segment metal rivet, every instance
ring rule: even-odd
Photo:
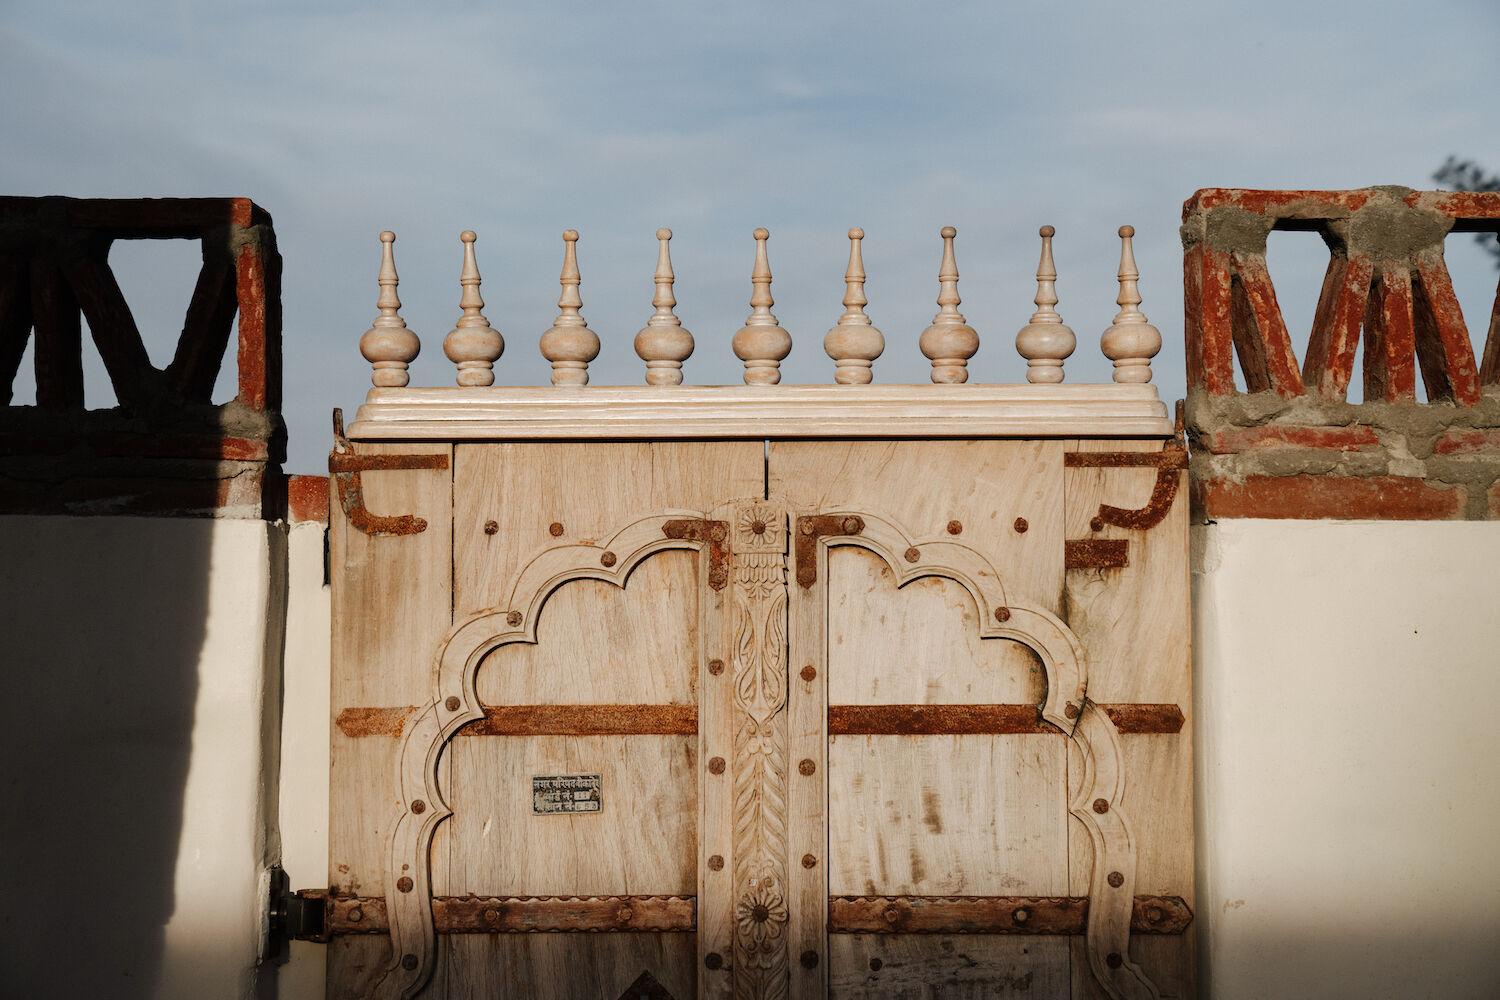
[[[947,532],[952,535],[957,535],[961,534],[963,530],[963,526],[961,522],[957,520],[950,520],[947,525]]]
[[[719,871],[723,869],[724,865],[724,858],[720,855],[716,854],[709,857],[707,861],[708,868],[712,871]]]
[[[617,558],[613,552],[609,551],[605,551],[600,558],[601,564],[606,567],[611,567],[616,564]]]
[[[494,520],[486,520],[483,530],[486,535],[495,535],[499,529],[498,523]]]
[[[711,530],[710,536],[713,541],[722,542],[727,538],[727,531],[722,523],[716,523]]]
[[[1149,923],[1157,923],[1161,921],[1165,915],[1162,909],[1153,906],[1148,908],[1146,912],[1146,918]]]
[[[518,626],[522,623],[523,617],[519,611],[510,611],[507,616],[507,623],[513,627]]]
[[[815,531],[815,525],[810,521],[803,521],[800,526],[799,530],[804,535],[812,535]]]
[[[449,696],[445,701],[445,706],[448,711],[456,711],[460,708],[461,702],[457,696]]]
[[[809,950],[802,953],[800,957],[800,962],[803,967],[807,969],[811,969],[816,968],[819,963],[819,957],[817,952]]]
[[[486,921],[492,923],[499,922],[501,915],[499,909],[490,906],[483,911],[483,916]]]
[[[817,676],[817,670],[810,664],[803,666],[800,672],[800,678],[806,682],[812,682]]]
[[[1106,963],[1109,968],[1114,969],[1120,968],[1123,963],[1122,955],[1116,953],[1111,953],[1106,956]]]
[[[994,611],[994,615],[997,621],[1002,622],[1009,621],[1011,614],[1009,607],[997,607]]]
[[[906,561],[913,563],[917,562],[920,558],[920,552],[918,548],[914,547],[909,547],[904,554]]]
[[[804,854],[801,860],[802,866],[807,869],[811,869],[815,867],[817,863],[817,859],[811,854]]]
[[[1090,529],[1097,532],[1104,528],[1104,523],[1102,519],[1098,517],[1093,517],[1090,522]]]
[[[878,972],[883,967],[883,963],[881,959],[877,957],[869,959],[869,967],[872,972]]]
[[[899,912],[893,907],[888,907],[883,914],[884,918],[887,922],[892,924],[896,923],[899,918]]]
[[[851,534],[858,533],[861,529],[862,525],[860,519],[853,517],[846,517],[842,523],[842,527],[845,532]]]
[[[722,774],[726,766],[724,758],[716,756],[710,759],[708,766],[710,773],[717,775]]]
[[[412,813],[419,815],[426,811],[426,803],[422,800],[419,799],[412,802],[410,808]]]
[[[814,761],[808,758],[803,758],[798,765],[798,772],[804,776],[810,776],[816,772],[816,765]]]
[[[1092,804],[1093,811],[1099,814],[1103,814],[1108,812],[1110,807],[1109,802],[1102,798],[1096,798]]]
[[[412,879],[407,876],[401,876],[397,882],[397,888],[399,892],[406,893],[411,892],[414,886]]]
[[[766,523],[762,520],[758,519],[752,522],[751,529],[754,534],[759,535],[764,534],[766,530]]]
[[[548,530],[549,534],[553,537],[561,537],[564,533],[565,529],[562,523],[558,522],[553,522],[549,525]]]
[[[361,921],[363,917],[362,908],[359,906],[353,906],[347,912],[346,917],[349,922],[357,923]]]
[[[717,971],[723,967],[724,963],[723,957],[718,952],[709,952],[704,959],[704,964],[706,968],[713,971]]]
[[[1029,910],[1025,907],[1020,907],[1013,911],[1012,918],[1013,922],[1017,924],[1024,924],[1029,920],[1030,914]]]
[[[1029,527],[1027,520],[1023,517],[1017,517],[1014,522],[1014,530],[1018,533],[1025,533]]]
[[[406,953],[402,959],[402,965],[405,970],[409,971],[413,971],[417,969],[419,962],[417,956],[411,953]]]
[[[1077,718],[1080,713],[1080,708],[1075,704],[1070,702],[1066,704],[1064,713],[1067,718]]]
[[[1124,877],[1122,873],[1118,871],[1111,871],[1107,877],[1107,882],[1111,887],[1118,888],[1122,886],[1124,882]],[[1097,809],[1096,803],[1096,811],[1104,811]]]
[[[633,918],[633,911],[631,907],[627,905],[622,905],[617,909],[616,916],[617,921],[621,923],[627,923]]]
[[[708,669],[711,675],[717,676],[722,674],[725,668],[724,660],[715,658],[710,660],[708,664]]]

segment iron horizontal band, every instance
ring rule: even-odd
[[[830,896],[827,927],[835,933],[1082,935],[1086,930],[1089,907],[1088,897],[1022,896]],[[440,896],[432,899],[434,930],[442,934],[648,932],[692,932],[697,930],[696,896],[636,895],[579,897],[555,896],[518,897]],[[304,891],[304,898],[322,898],[325,910],[325,936],[384,934],[390,930],[385,897],[331,897],[320,891]],[[1178,896],[1138,895],[1133,899],[1131,933],[1175,936],[1184,932],[1194,917],[1189,905]]]
[[[1029,704],[953,704],[949,705],[831,705],[828,710],[828,735],[953,735],[980,734],[1007,735],[1062,735],[1062,730],[1041,718],[1036,706]],[[1099,705],[1119,732],[1137,734],[1172,734],[1180,732],[1185,720],[1180,708],[1174,704],[1127,703]]]
[[[1086,897],[1020,896],[836,896],[829,899],[828,930],[833,933],[1082,935],[1086,931],[1090,900]],[[1190,908],[1180,896],[1137,895],[1133,898],[1131,933],[1174,935],[1183,933],[1194,917]]]

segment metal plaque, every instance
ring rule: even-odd
[[[535,814],[583,813],[599,812],[601,808],[601,775],[597,774],[582,775],[556,775],[532,776],[533,810]]]

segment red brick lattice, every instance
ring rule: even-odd
[[[281,416],[281,266],[270,215],[248,199],[96,199],[2,197],[0,201],[0,454],[0,510],[15,512],[223,514],[227,508],[259,516],[264,501],[278,509],[285,434]],[[171,362],[162,370],[152,366],[133,315],[107,260],[111,245],[121,239],[198,239],[203,260]],[[82,325],[85,321],[120,405],[111,410],[86,410],[84,401]],[[216,406],[210,397],[238,316],[236,399]],[[36,406],[11,406],[14,384],[27,343],[34,338]],[[274,482],[276,497],[263,491]]]
[[[1477,361],[1443,256],[1445,238],[1452,232],[1500,233],[1500,193],[1448,192],[1381,187],[1347,191],[1201,190],[1185,203],[1183,213],[1185,326],[1188,384],[1187,426],[1194,446],[1192,469],[1194,507],[1201,517],[1436,519],[1493,519],[1500,468],[1500,287],[1492,307],[1482,357]],[[1300,364],[1266,265],[1266,239],[1273,230],[1317,231],[1331,255],[1304,354]],[[1365,401],[1353,404],[1346,399],[1362,337]],[[1417,373],[1421,374],[1428,402],[1417,402]],[[1236,357],[1247,391],[1235,386]]]

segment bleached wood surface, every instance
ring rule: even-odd
[[[1173,423],[1153,384],[1027,385],[716,386],[518,387],[372,388],[349,431],[350,438],[368,440],[550,440],[622,438],[676,439],[771,438],[841,438],[1170,436]]]

